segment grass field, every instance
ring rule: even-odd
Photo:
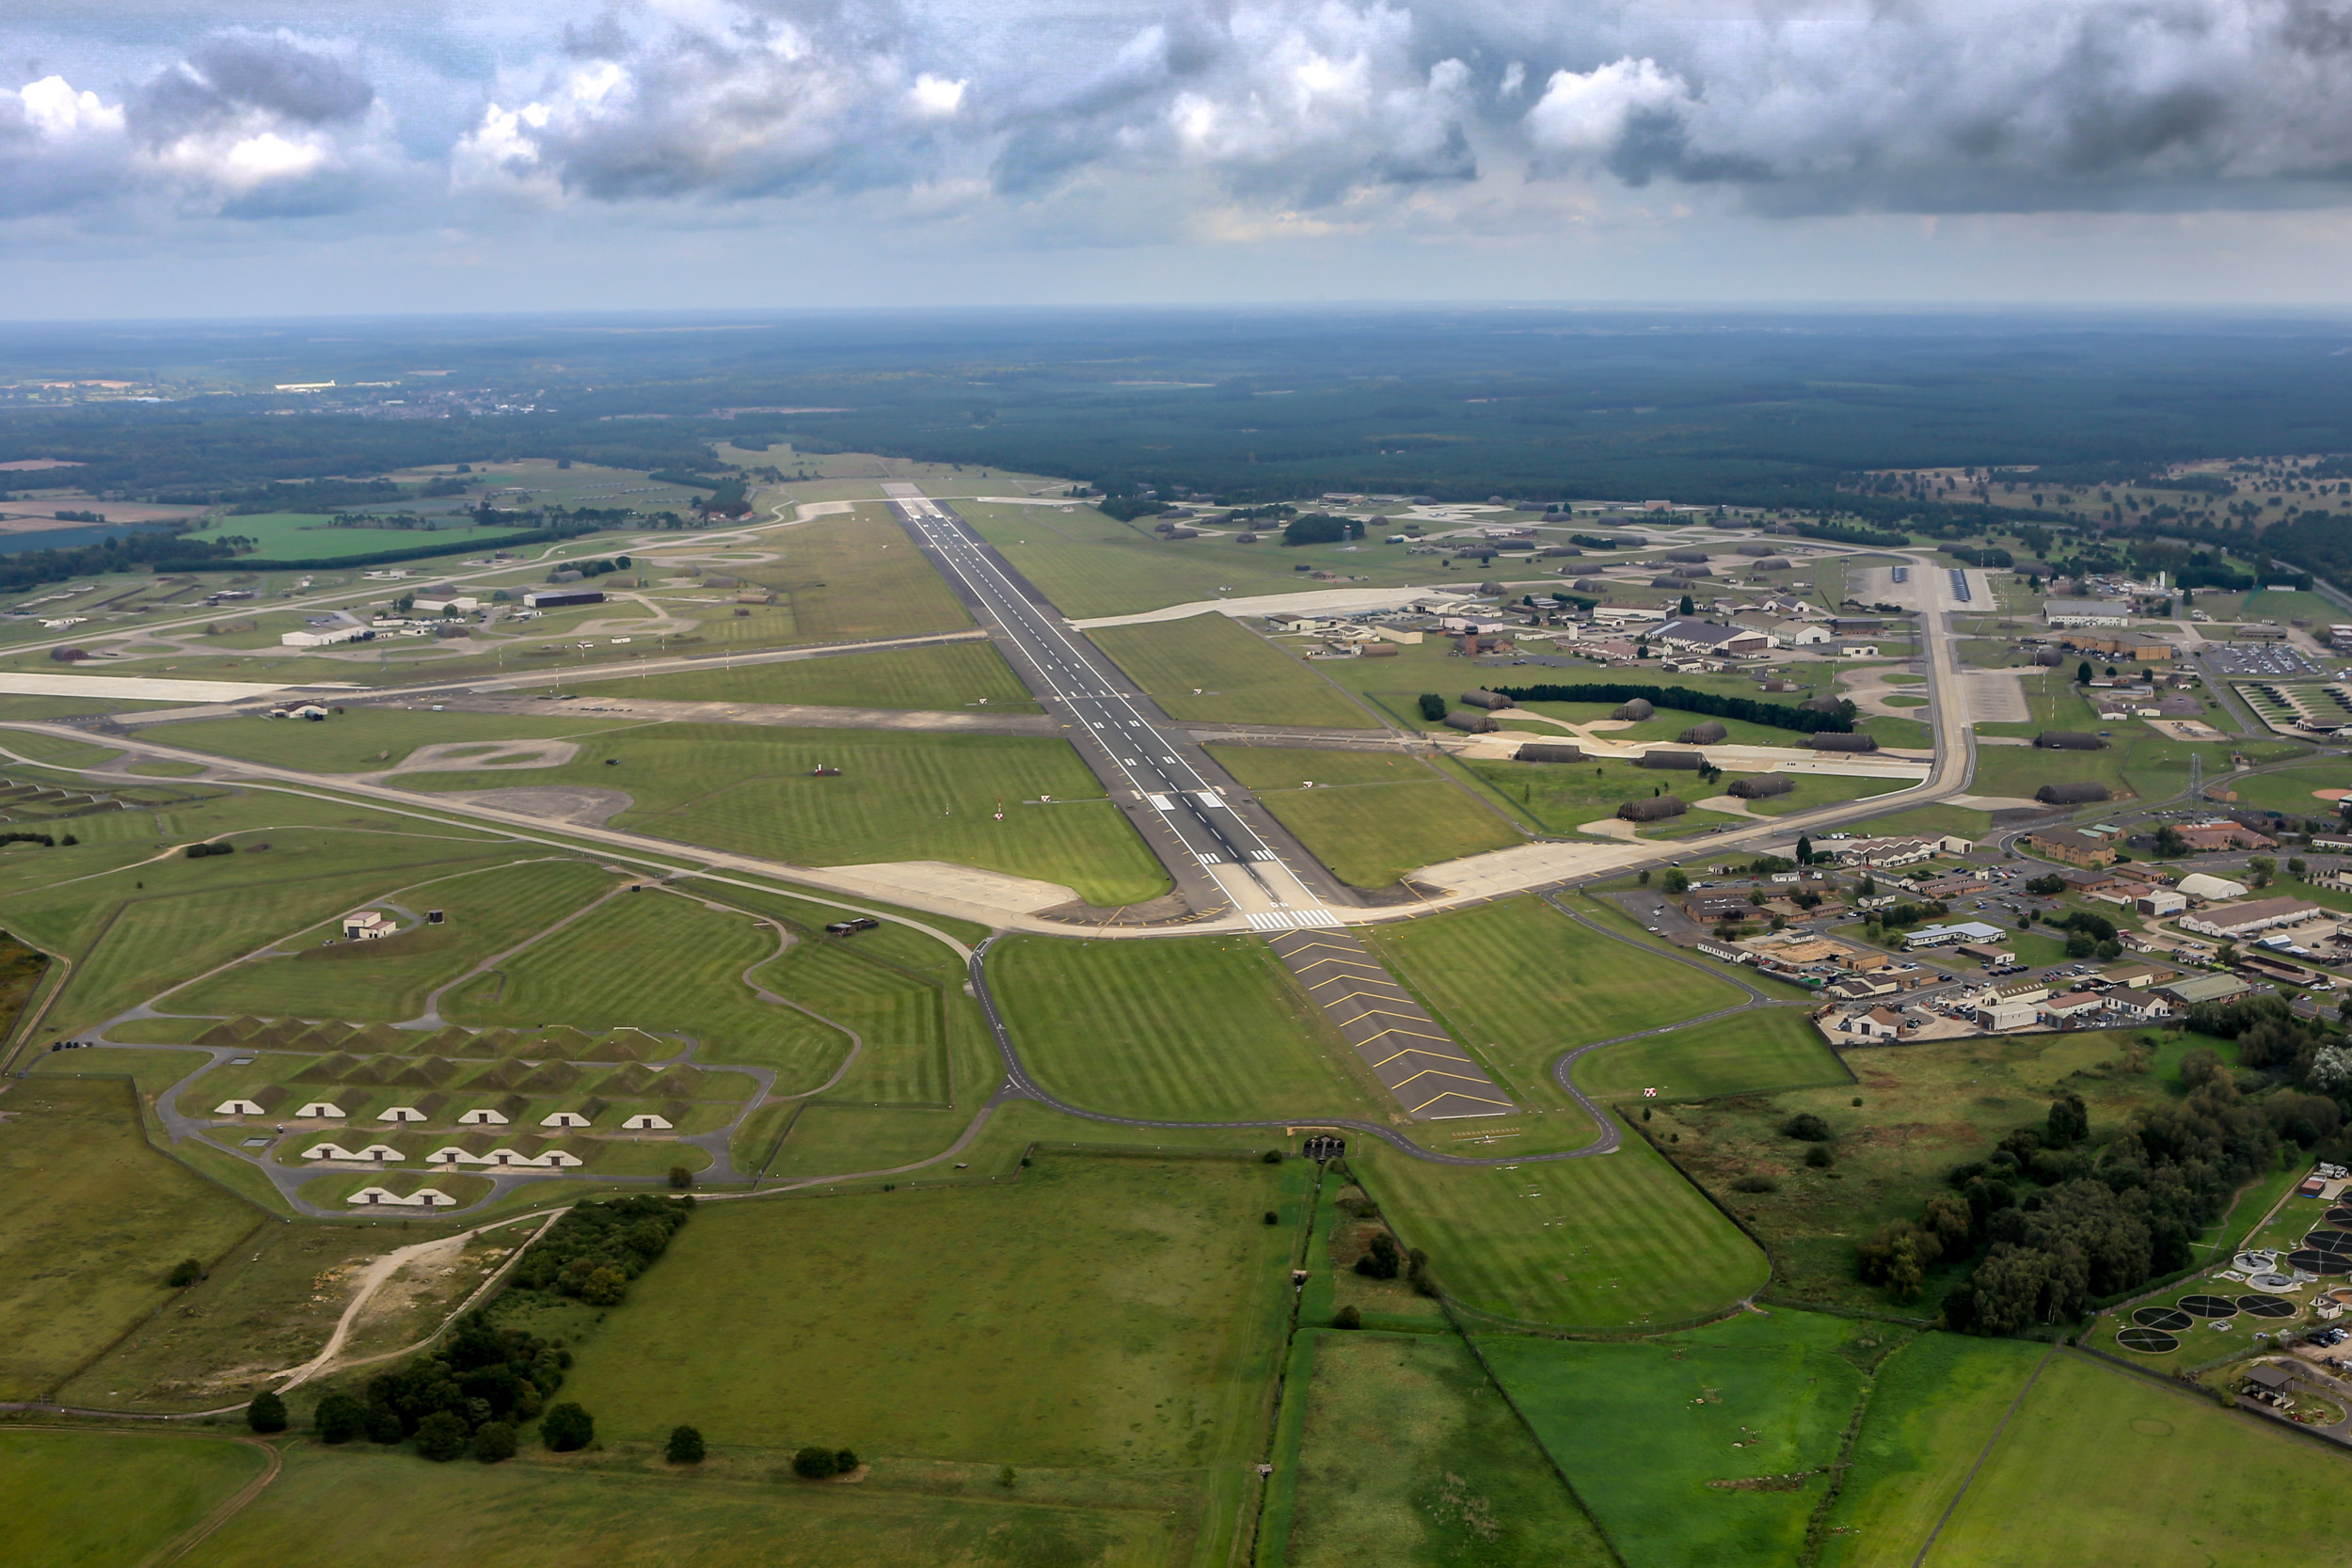
[[[691,1036],[698,1041],[697,1061],[772,1068],[780,1093],[811,1089],[834,1072],[850,1046],[847,1037],[797,1011],[760,1001],[742,977],[777,953],[777,933],[739,911],[709,909],[697,899],[650,892],[622,895],[454,991],[443,1002],[443,1016],[466,1024],[524,1026],[567,1023],[591,1032],[623,1026]]]
[[[1404,1336],[1324,1332],[1314,1335],[1311,1384],[1286,1396],[1307,1399],[1295,1513],[1278,1560],[1293,1568],[1413,1568],[1431,1563],[1476,1563],[1482,1568],[1565,1568],[1613,1561],[1597,1531],[1461,1341],[1451,1334]]]
[[[1353,1073],[1353,1053],[1261,941],[1247,935],[1085,943],[1024,934],[991,949],[990,978],[1008,1025],[1030,1071],[1058,1096],[1089,1110],[1156,1119],[1226,1119],[1314,1115],[1389,1116],[1395,1106],[1384,1094],[1376,1099]]]
[[[2330,814],[2332,803],[2319,800],[2313,791],[2352,787],[2344,767],[2340,763],[2284,768],[2272,773],[2238,776],[2228,781],[2242,804],[2296,816],[2325,817]]]
[[[2122,1066],[2131,1032],[2083,1032],[2078,1034],[1978,1037],[1850,1051],[1844,1058],[1859,1083],[1697,1101],[1661,1097],[1647,1127],[1692,1175],[1727,1202],[1773,1247],[1780,1268],[1774,1290],[1785,1296],[1885,1309],[1883,1294],[1855,1279],[1852,1246],[1884,1217],[1916,1217],[1928,1194],[1943,1189],[1951,1165],[1982,1155],[2010,1129],[2043,1123],[2051,1099],[2061,1091],[2080,1094],[2089,1108],[2095,1136],[2123,1124],[2135,1109],[2179,1096],[2178,1061],[2191,1048],[2204,1046],[2233,1061],[2235,1043],[2160,1031],[2147,1073],[2132,1073]],[[1820,1116],[1836,1132],[1834,1169],[1804,1165],[1806,1146],[1779,1133],[1780,1123],[1801,1110]],[[1773,1193],[1736,1193],[1729,1183],[1743,1176],[1765,1176],[1778,1183]],[[1947,1265],[1931,1272],[1926,1313],[1952,1278]]]
[[[0,1181],[11,1198],[0,1211],[0,1399],[42,1400],[119,1336],[167,1302],[165,1275],[177,1261],[192,1256],[209,1263],[262,1222],[262,1215],[146,1145],[127,1085],[41,1077],[18,1081],[0,1100]]]
[[[176,1411],[216,1409],[248,1399],[272,1380],[267,1374],[308,1361],[323,1347],[350,1298],[355,1264],[378,1255],[392,1243],[374,1227],[272,1224],[218,1259],[203,1280],[174,1296],[173,1305],[114,1346],[58,1391],[59,1402],[91,1408]],[[421,1217],[398,1239],[401,1245],[429,1239],[437,1227]]]
[[[1820,1560],[1828,1568],[1909,1568],[2048,1348],[2040,1343],[1930,1333],[1899,1348],[1879,1367],[1841,1493],[1828,1514],[1829,1530]]]
[[[480,528],[464,519],[436,518],[431,532],[421,527],[403,530],[333,527],[330,515],[287,513],[223,516],[187,534],[196,544],[227,535],[241,535],[254,540],[254,555],[246,568],[263,569],[273,561],[325,560],[445,545],[451,554],[470,548],[476,541],[510,535],[519,531],[514,524]]]
[[[1303,661],[1222,614],[1207,613],[1184,620],[1094,630],[1089,635],[1169,717],[1178,721],[1365,729],[1375,728],[1373,719]]]
[[[1431,1271],[1448,1293],[1472,1308],[1525,1322],[1585,1328],[1620,1328],[1673,1323],[1723,1309],[1764,1286],[1768,1272],[1765,1256],[1639,1138],[1629,1136],[1618,1153],[1589,1159],[1513,1166],[1451,1168],[1407,1158],[1363,1140],[1351,1141],[1350,1163],[1406,1243],[1429,1252]]]
[[[1688,803],[1724,792],[1722,784],[1702,784],[1695,774],[1663,772],[1623,763],[1526,764],[1514,761],[1465,760],[1462,766],[1518,808],[1548,833],[1569,834],[1585,823],[1611,818],[1624,801],[1672,793]],[[1734,817],[1697,812],[1666,822],[1667,827],[1730,825]]]
[[[584,861],[550,860],[519,863],[433,880],[414,889],[385,889],[386,895],[405,907],[440,909],[447,917],[442,925],[415,925],[389,939],[346,942],[332,922],[288,935],[276,950],[284,956],[259,958],[169,996],[161,1008],[173,1013],[316,1017],[325,1009],[344,1022],[402,1021],[419,1016],[432,989],[457,979],[477,963],[544,929],[614,885],[614,879]]]
[[[765,1173],[771,1178],[794,1179],[887,1169],[922,1161],[946,1149],[972,1120],[970,1111],[869,1105],[828,1101],[807,1105],[792,1122],[790,1132]]]
[[[1883,1325],[1784,1310],[1768,1317],[1747,1314],[1664,1338],[1624,1344],[1565,1342],[1488,1336],[1479,1340],[1489,1364],[1631,1568],[1694,1563],[1790,1563],[1800,1560],[1810,1513],[1828,1484],[1824,1469],[1836,1459],[1841,1433],[1861,1394],[1864,1373],[1855,1361],[1892,1332]]]
[[[1551,1065],[1562,1052],[1596,1038],[1657,1027],[1740,1002],[1738,989],[1643,948],[1607,938],[1563,916],[1534,896],[1522,896],[1475,908],[1369,927],[1364,939],[1523,1103],[1561,1110],[1571,1124],[1585,1120],[1551,1077]],[[1587,1135],[1580,1125],[1572,1130],[1575,1142]]]
[[[2343,1459],[2290,1433],[2061,1352],[2046,1368],[1965,1493],[1926,1560],[1930,1568],[1989,1568],[2068,1561],[2128,1561],[2158,1568],[2240,1568],[2287,1560],[2343,1561],[2345,1515]]]
[[[1216,600],[1227,586],[1238,596],[1328,589],[1298,568],[1321,568],[1380,585],[1433,583],[1466,578],[1459,568],[1450,571],[1432,559],[1406,556],[1405,547],[1366,542],[1351,551],[1337,545],[1288,548],[1271,543],[1239,546],[1232,535],[1169,542],[1152,533],[1151,517],[1125,525],[1084,505],[1067,514],[1057,508],[958,502],[957,510],[1065,615],[1081,618],[1129,614],[1185,602]]]
[[[259,1446],[204,1434],[141,1434],[102,1431],[0,1430],[0,1560],[68,1568],[103,1568],[148,1562],[263,1469],[267,1456]]]
[[[783,958],[756,973],[759,984],[827,1017],[862,1037],[865,1047],[833,1097],[858,1102],[945,1104],[953,1095],[946,1021],[939,990],[931,984],[868,958],[863,950],[839,943],[803,940]]]
[[[578,1568],[582,1562],[622,1562],[674,1568],[894,1568],[919,1562],[930,1568],[1143,1568],[1183,1559],[1186,1522],[1171,1518],[1163,1497],[1079,1492],[1029,1480],[1004,1497],[987,1473],[948,1465],[898,1465],[895,1484],[881,1472],[861,1486],[813,1485],[793,1481],[780,1455],[735,1453],[718,1446],[698,1471],[680,1473],[660,1464],[569,1463],[538,1452],[495,1467],[469,1462],[438,1466],[412,1456],[299,1444],[291,1449],[286,1473],[222,1531],[180,1560],[190,1568],[241,1568],[317,1554],[329,1535],[338,1568],[413,1568],[423,1563],[491,1562],[501,1568]]]
[[[1423,866],[1526,842],[1504,818],[1415,759],[1375,753],[1258,747],[1211,746],[1211,755],[1243,783],[1305,847],[1344,881],[1358,887],[1381,888]]]
[[[613,729],[637,727],[627,721],[552,715],[547,717],[426,711],[422,708],[357,707],[320,722],[289,722],[240,717],[186,721],[150,728],[146,733],[160,744],[248,761],[323,773],[358,773],[395,768],[420,746],[518,739],[580,738]]]
[[[1295,1223],[1304,1220],[1304,1170],[1233,1160],[1171,1162],[1043,1156],[1017,1180],[987,1186],[707,1207],[661,1260],[582,1342],[565,1393],[595,1412],[607,1443],[653,1444],[677,1420],[693,1421],[713,1444],[783,1451],[810,1441],[855,1446],[883,1483],[930,1465],[964,1465],[975,1482],[1005,1464],[1068,1486],[1148,1487],[1192,1541],[1228,1541],[1263,1439]],[[1293,1226],[1262,1225],[1266,1209],[1290,1212]]]
[[[792,641],[844,641],[961,628],[973,625],[969,613],[884,505],[876,502],[846,515],[820,518],[763,538],[762,548],[781,546],[781,561],[724,569],[728,574],[774,590],[790,615]]]
[[[407,786],[440,791],[571,784],[628,793],[634,804],[611,820],[614,827],[742,853],[818,865],[938,859],[1061,883],[1099,905],[1136,903],[1167,891],[1166,874],[1068,742],[1057,739],[681,724],[640,727],[604,737],[565,767],[517,771],[419,774]],[[838,768],[839,776],[813,776],[818,766]],[[1047,795],[1051,805],[1022,804]]]
[[[1040,711],[1027,690],[991,642],[980,640],[923,647],[729,666],[596,682],[594,693],[660,700],[824,705],[908,710],[965,708],[981,703],[1020,712]]]
[[[1811,1022],[1804,1006],[1751,1010],[1686,1029],[1611,1046],[1579,1060],[1575,1069],[1576,1083],[1588,1093],[1606,1098],[1639,1097],[1649,1087],[1675,1099],[1703,1099],[1722,1095],[1771,1091],[1793,1086],[1850,1083],[1851,1078]]]

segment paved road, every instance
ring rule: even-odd
[[[1339,925],[1339,917],[1236,807],[1238,789],[1212,779],[1185,753],[1189,746],[1165,730],[1099,653],[1025,594],[961,519],[911,484],[892,483],[883,487],[907,527],[1001,631],[1028,668],[1039,693],[1084,724],[1127,788],[1159,816],[1178,852],[1207,876],[1253,928],[1264,930]],[[1147,837],[1165,852],[1169,842]]]

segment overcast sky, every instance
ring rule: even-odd
[[[0,11],[0,316],[29,317],[741,306],[1307,300],[2352,304],[2352,0],[1681,0],[1382,4],[1370,0],[640,0],[605,7],[516,0],[15,0]]]

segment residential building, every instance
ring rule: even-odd
[[[1978,922],[1964,922],[1949,925],[1925,927],[1906,934],[1905,946],[1907,950],[1959,944],[1963,942],[1994,943],[2003,940],[2008,933],[1998,927]]]
[[[2071,829],[2050,829],[2027,834],[2025,841],[2028,847],[2052,858],[2073,865],[2105,867],[2114,863],[2115,851],[2111,846],[2094,837]]]
[[[2238,940],[2278,927],[2298,925],[2322,912],[2319,905],[2288,897],[2276,897],[2250,902],[2217,906],[2179,920],[2181,928],[2226,940]]]

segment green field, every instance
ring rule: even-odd
[[[2233,791],[2242,804],[2296,816],[2327,817],[2333,803],[2320,800],[2313,792],[2320,789],[2341,789],[2352,786],[2346,768],[2341,762],[2279,769],[2268,773],[2241,775],[2231,778],[2226,786]]]
[[[628,721],[550,712],[547,717],[429,711],[424,709],[365,705],[318,722],[294,722],[240,717],[186,721],[150,728],[144,733],[158,744],[275,766],[323,773],[361,773],[395,768],[420,746],[523,739],[580,739],[614,729],[637,727]]]
[[[1030,1071],[1057,1096],[1089,1110],[1141,1117],[1196,1120],[1321,1115],[1388,1116],[1394,1103],[1355,1076],[1355,1054],[1261,941],[1248,934],[1089,943],[1022,934],[991,949],[990,976],[1007,1024]]]
[[[991,642],[977,640],[930,646],[726,666],[596,682],[593,694],[660,700],[845,706],[898,710],[960,709],[983,704],[1018,712],[1039,712],[1028,691]]]
[[[973,625],[970,614],[884,505],[874,503],[847,515],[824,517],[762,536],[761,549],[780,547],[781,561],[717,569],[776,592],[790,628],[779,640],[796,642],[856,641],[958,629]],[[732,618],[704,626],[730,625]]]
[[[1926,1560],[1930,1568],[2001,1568],[2067,1561],[2126,1561],[2159,1568],[2251,1568],[2281,1560],[2344,1562],[2346,1516],[2343,1459],[2296,1434],[2217,1408],[2209,1400],[2153,1385],[2060,1351],[2046,1368],[1960,1501]]]
[[[128,1085],[45,1077],[17,1081],[0,1099],[0,1182],[11,1196],[0,1212],[0,1400],[45,1400],[88,1360],[168,1301],[164,1276],[176,1262],[192,1256],[209,1263],[263,1222],[262,1214],[145,1144]]]
[[[1858,1082],[1702,1101],[1661,1097],[1645,1128],[1667,1145],[1676,1161],[1726,1202],[1775,1250],[1779,1295],[1885,1310],[1884,1292],[1855,1278],[1853,1244],[1887,1217],[1915,1218],[1953,1164],[1984,1156],[2001,1136],[2020,1126],[2042,1126],[2050,1101],[2062,1091],[2079,1094],[2089,1107],[2094,1138],[2123,1126],[2137,1107],[2167,1102],[2182,1092],[2175,1075],[2181,1057],[2196,1046],[2234,1060],[2235,1043],[2169,1031],[2149,1033],[2155,1041],[2147,1072],[2129,1071],[2125,1053],[2137,1032],[2086,1031],[2073,1034],[1989,1037],[1849,1049],[1843,1058]],[[1803,1163],[1808,1146],[1781,1134],[1779,1126],[1798,1111],[1817,1114],[1836,1131],[1834,1167],[1811,1168]],[[1953,1277],[1948,1264],[1930,1270],[1926,1313]],[[1731,1182],[1750,1175],[1770,1178],[1776,1191],[1736,1193]]]
[[[1608,938],[1564,916],[1538,898],[1526,895],[1471,909],[1367,927],[1364,940],[1521,1101],[1563,1114],[1574,1141],[1583,1141],[1585,1117],[1550,1077],[1560,1053],[1594,1039],[1649,1029],[1740,1003],[1744,995],[1734,987],[1647,949]]]
[[[1466,769],[1524,813],[1545,832],[1557,834],[1574,833],[1582,824],[1612,818],[1624,801],[1670,793],[1689,803],[1722,793],[1724,784],[1703,784],[1695,774],[1642,768],[1626,762],[1542,764],[1470,759],[1461,763]],[[1708,813],[1694,813],[1668,820],[1663,827],[1732,826],[1734,817]]]
[[[1631,1568],[1703,1563],[1790,1563],[1800,1560],[1809,1515],[1827,1486],[1827,1471],[1864,1385],[1859,1358],[1891,1333],[1883,1325],[1784,1311],[1768,1316],[1742,1314],[1706,1327],[1638,1343],[1580,1343],[1486,1335],[1479,1341],[1490,1366]]]
[[[1421,867],[1524,843],[1525,836],[1470,793],[1442,779],[1414,759],[1376,753],[1212,745],[1211,755],[1258,794],[1261,801],[1315,857],[1350,886],[1382,889]],[[1258,783],[1276,779],[1313,781],[1314,788]]]
[[[413,888],[386,890],[385,897],[412,909],[437,908],[447,916],[442,925],[415,925],[389,939],[344,942],[334,921],[286,936],[270,955],[238,966],[170,995],[161,1009],[179,1014],[316,1016],[326,1006],[343,1022],[401,1021],[419,1016],[432,989],[458,979],[476,964],[528,939],[615,885],[613,878],[586,862],[567,859],[524,862],[433,880]]]
[[[1920,1336],[1894,1353],[1879,1367],[1842,1489],[1829,1515],[1829,1529],[1820,1561],[1829,1568],[1909,1568],[2048,1349],[2040,1343],[1933,1333]]]
[[[1451,1334],[1404,1336],[1326,1332],[1312,1335],[1311,1385],[1285,1395],[1307,1400],[1294,1509],[1287,1542],[1267,1544],[1290,1568],[1416,1568],[1426,1563],[1476,1563],[1482,1568],[1572,1568],[1613,1561],[1606,1544],[1462,1342]]]
[[[1580,1059],[1574,1071],[1577,1084],[1588,1093],[1606,1098],[1638,1097],[1653,1086],[1664,1097],[1692,1100],[1816,1085],[1850,1083],[1851,1078],[1801,1006],[1748,1011],[1686,1029],[1611,1046]]]
[[[1405,1242],[1428,1251],[1432,1274],[1450,1295],[1471,1308],[1524,1322],[1570,1327],[1621,1329],[1673,1323],[1723,1310],[1766,1285],[1769,1271],[1764,1255],[1641,1139],[1629,1135],[1619,1151],[1608,1156],[1512,1166],[1446,1167],[1406,1157],[1365,1140],[1351,1140],[1350,1163]],[[1502,1149],[1472,1145],[1468,1151],[1490,1157]]]
[[[408,1455],[294,1444],[284,1475],[219,1533],[180,1560],[189,1568],[244,1568],[314,1555],[331,1534],[335,1563],[352,1568],[399,1568],[474,1562],[507,1568],[579,1568],[583,1563],[618,1562],[681,1568],[899,1568],[914,1562],[931,1568],[1143,1568],[1182,1559],[1186,1532],[1158,1501],[1103,1487],[1077,1489],[1034,1479],[1004,1498],[988,1475],[949,1465],[904,1465],[898,1485],[876,1477],[858,1486],[813,1485],[793,1481],[781,1456],[715,1448],[698,1472],[680,1473],[657,1462],[621,1466],[596,1456],[584,1465],[544,1454],[494,1466],[467,1462],[439,1466]]]
[[[149,1562],[264,1469],[268,1455],[259,1445],[210,1435],[41,1429],[0,1432],[0,1560],[55,1568],[105,1568]]]
[[[1223,615],[1211,612],[1180,621],[1095,629],[1090,636],[1172,720],[1370,730],[1374,720],[1302,660]]]
[[[471,548],[476,541],[509,536],[522,530],[511,523],[480,528],[462,516],[433,519],[429,530],[423,524],[408,529],[335,527],[329,515],[282,513],[220,516],[186,535],[194,543],[228,535],[242,535],[254,541],[254,557],[241,564],[246,570],[266,569],[273,561],[325,560],[442,546],[453,555]]]
[[[949,861],[1068,885],[1093,903],[1109,906],[1143,901],[1167,890],[1166,875],[1068,742],[1056,739],[662,723],[605,736],[564,767],[522,770],[418,774],[403,781],[407,787],[443,792],[568,784],[628,793],[633,804],[610,820],[615,828],[781,861],[820,865],[917,860]],[[814,776],[818,766],[840,768],[838,776]],[[1023,804],[1049,795],[1052,804]]]
[[[652,892],[619,896],[449,994],[442,1014],[464,1024],[532,1027],[564,1022],[590,1032],[626,1026],[690,1036],[699,1043],[698,1061],[774,1069],[779,1093],[811,1090],[834,1072],[850,1048],[848,1037],[798,1011],[761,1001],[747,983],[777,954],[775,931],[737,911],[713,909],[695,899]]]

